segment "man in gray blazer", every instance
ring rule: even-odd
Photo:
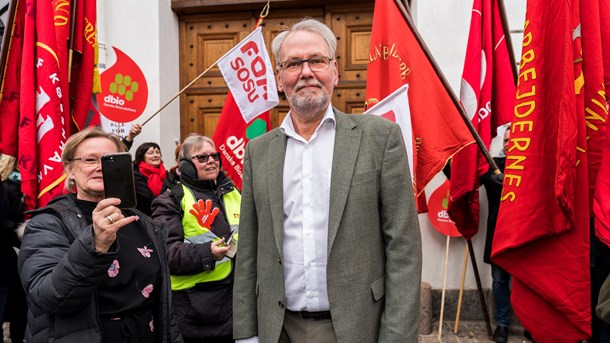
[[[336,37],[328,27],[314,19],[305,19],[278,35],[271,45],[277,62],[277,78],[279,90],[284,92],[290,104],[290,111],[281,126],[249,142],[245,152],[241,210],[234,296],[234,336],[237,342],[347,342],[417,342],[421,270],[421,240],[404,143],[398,125],[380,117],[365,115],[346,115],[331,106],[330,99],[339,77],[335,57]]]

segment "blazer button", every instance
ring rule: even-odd
[[[285,306],[284,305],[282,301],[278,301],[278,304],[280,308],[284,309]]]
[[[281,266],[282,262],[281,259],[278,257],[278,262]]]

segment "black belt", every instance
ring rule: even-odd
[[[331,319],[331,312],[329,311],[310,312],[306,311],[292,311],[288,310],[288,312],[295,314],[299,316],[304,319],[313,320],[320,320]]]

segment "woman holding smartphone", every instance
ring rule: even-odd
[[[45,207],[31,212],[32,218],[26,226],[19,256],[20,276],[27,294],[29,308],[26,342],[182,342],[171,319],[170,288],[165,249],[165,228],[137,210],[122,210],[119,198],[105,198],[101,162],[102,155],[126,151],[118,136],[106,133],[100,127],[84,129],[67,139],[62,155],[62,162],[66,175],[66,186],[69,193],[54,199]]]
[[[221,159],[211,138],[199,135],[191,135],[184,140],[180,153],[180,182],[158,197],[152,202],[153,218],[166,222],[170,229],[168,240],[169,267],[171,275],[174,309],[180,332],[186,342],[232,342],[232,313],[233,261],[226,256],[229,247],[226,243],[238,227],[241,196],[231,181],[221,170]]]

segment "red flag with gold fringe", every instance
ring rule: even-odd
[[[527,7],[520,72],[506,163],[502,197],[492,251],[492,261],[514,276],[511,300],[513,309],[523,325],[532,335],[536,342],[577,342],[591,336],[591,311],[590,284],[588,173],[586,131],[582,77],[582,63],[580,43],[579,1],[557,0],[551,1],[529,0]]]
[[[405,142],[405,144],[413,144],[415,153],[413,169],[415,195],[419,196],[423,193],[425,187],[455,153],[474,140],[462,119],[455,103],[452,99],[448,89],[444,85],[440,75],[429,56],[425,54],[423,43],[414,26],[409,24],[393,0],[376,0],[375,5],[368,65],[366,99],[367,109],[371,107],[405,84],[409,85],[409,103],[403,104],[410,107],[413,142]],[[422,213],[421,198],[418,198],[418,210]]]
[[[54,20],[56,12],[51,2],[39,0],[26,0],[26,13],[25,17],[21,69],[19,146],[18,158],[22,181],[22,190],[25,196],[26,210],[44,206],[53,197],[62,193],[65,177],[61,160],[61,154],[67,137],[61,88],[60,69],[62,61],[58,60]]]
[[[607,124],[608,98],[606,91],[610,86],[610,28],[607,24],[610,20],[610,1],[606,0],[599,0],[598,5],[599,22],[600,34],[601,66],[597,65],[597,71],[603,73],[602,85],[600,85],[598,79],[594,85],[598,87],[598,93],[593,95],[589,104],[591,116],[593,120],[591,128],[596,128],[602,126],[602,118]],[[605,135],[605,139],[599,143],[602,150],[603,156],[599,167],[596,187],[595,187],[593,208],[595,215],[595,229],[597,237],[608,246],[610,246],[610,130],[606,130]],[[606,101],[602,101],[601,95],[604,95]],[[587,58],[587,52],[583,51],[584,57]],[[585,29],[583,26],[583,33]]]

